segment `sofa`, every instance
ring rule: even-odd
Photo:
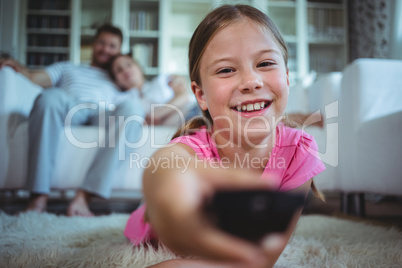
[[[379,59],[358,59],[347,66],[342,73],[332,73],[321,76],[306,90],[309,113],[319,111],[325,119],[324,129],[320,130],[306,127],[306,131],[314,135],[317,141],[322,158],[328,170],[314,178],[319,189],[341,192],[341,208],[343,212],[364,216],[365,212],[364,205],[365,201],[364,194],[369,193],[402,196],[402,175],[401,171],[402,157],[402,142],[401,138],[402,128],[402,61]]]
[[[28,133],[28,117],[34,101],[43,89],[12,69],[4,66],[0,71],[0,146],[1,150],[0,167],[0,190],[14,190],[27,189]],[[135,151],[131,158],[126,159],[120,170],[116,171],[112,192],[117,193],[123,191],[130,192],[129,196],[136,198],[141,198],[141,181],[143,168],[146,164],[148,158],[159,148],[169,142],[176,128],[164,126],[143,126],[141,141],[142,146]],[[90,164],[94,158],[98,149],[97,147],[89,148],[81,148],[68,141],[67,135],[62,135],[58,150],[57,161],[50,189],[57,191],[61,190],[76,189],[83,181]],[[88,143],[98,142],[102,134],[97,126],[73,126],[71,133],[78,143]]]
[[[344,212],[364,215],[364,193],[375,193],[385,195],[402,195],[402,177],[400,169],[402,157],[402,142],[400,137],[402,132],[402,61],[374,59],[359,59],[348,65],[342,72],[319,75],[311,85],[293,86],[290,90],[288,112],[313,114],[301,128],[314,136],[318,145],[320,156],[327,168],[324,172],[315,177],[315,182],[318,188],[323,191],[340,192],[342,197],[342,208]],[[0,72],[0,146],[1,150],[0,169],[0,189],[7,190],[26,189],[26,170],[28,141],[27,132],[27,118],[35,98],[43,90],[6,66]],[[81,149],[64,140],[60,144],[60,154],[52,186],[54,190],[74,189],[79,186],[96,152],[96,148]],[[142,160],[142,166],[155,150],[168,142],[176,129],[171,127],[144,127],[142,131],[146,142],[136,153]],[[116,178],[113,190],[129,191],[141,197],[141,179],[143,168],[131,165],[129,159],[122,170],[116,171]],[[97,127],[82,126],[72,128],[78,140],[85,142],[95,141],[98,137]],[[324,128],[312,127],[312,123],[324,119]]]

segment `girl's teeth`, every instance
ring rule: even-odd
[[[263,102],[258,102],[253,104],[241,105],[236,106],[236,110],[240,112],[251,111],[264,109],[266,102],[262,101]]]

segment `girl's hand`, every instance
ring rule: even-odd
[[[166,246],[180,254],[205,257],[210,259],[221,260],[246,264],[253,267],[266,263],[266,257],[272,255],[279,255],[285,246],[288,239],[287,235],[277,235],[270,240],[266,240],[260,245],[256,245],[242,239],[233,236],[222,231],[210,223],[203,213],[205,201],[212,196],[217,190],[230,189],[268,189],[274,186],[267,180],[261,180],[260,175],[239,170],[205,167],[201,162],[191,161],[190,166],[185,170],[173,167],[166,169],[162,172],[160,168],[153,173],[149,167],[144,176],[144,192],[146,199],[149,219],[151,224],[161,240]],[[180,152],[177,156],[184,157],[182,145],[177,145],[167,150],[162,150],[152,157],[156,160],[168,157],[171,152]],[[187,159],[196,157],[187,153]]]

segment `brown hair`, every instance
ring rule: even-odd
[[[219,31],[228,26],[243,19],[248,19],[267,29],[278,43],[281,50],[286,67],[287,67],[288,57],[288,51],[287,46],[276,24],[265,14],[256,8],[246,5],[223,5],[209,13],[203,20],[196,29],[191,39],[189,46],[189,51],[188,55],[189,61],[189,68],[190,80],[195,82],[199,85],[201,85],[200,71],[200,62],[206,48],[211,40]],[[212,118],[208,110],[202,112],[204,118],[194,118],[175,133],[173,138],[188,134],[195,131],[200,127],[206,125],[206,123],[213,124]]]
[[[105,32],[110,33],[116,35],[120,38],[121,44],[123,41],[123,36],[122,32],[119,28],[112,25],[108,23],[103,25],[98,28],[94,37],[94,42],[99,37],[101,33]]]

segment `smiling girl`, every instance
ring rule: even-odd
[[[145,170],[143,182],[146,205],[141,206],[131,215],[124,234],[136,245],[153,240],[160,241],[174,251],[186,256],[201,256],[203,259],[183,259],[164,262],[154,267],[206,267],[250,267],[273,266],[285,247],[301,214],[301,209],[294,214],[293,220],[286,232],[268,237],[260,244],[254,244],[223,232],[211,224],[202,212],[205,203],[216,191],[224,189],[269,189],[279,191],[308,193],[313,177],[325,169],[317,154],[317,147],[313,137],[302,131],[286,127],[280,122],[286,107],[289,91],[289,83],[287,61],[288,57],[286,44],[274,23],[263,13],[252,7],[243,5],[229,6],[225,5],[211,12],[199,25],[190,42],[189,59],[191,87],[204,116],[191,122],[180,130],[168,146],[158,151],[151,162],[156,163],[162,159],[169,159],[169,167],[152,164]],[[184,168],[177,159],[189,160],[190,167]],[[271,164],[278,158],[283,159],[280,166]],[[210,163],[222,163],[225,158],[225,164],[215,166]]]

